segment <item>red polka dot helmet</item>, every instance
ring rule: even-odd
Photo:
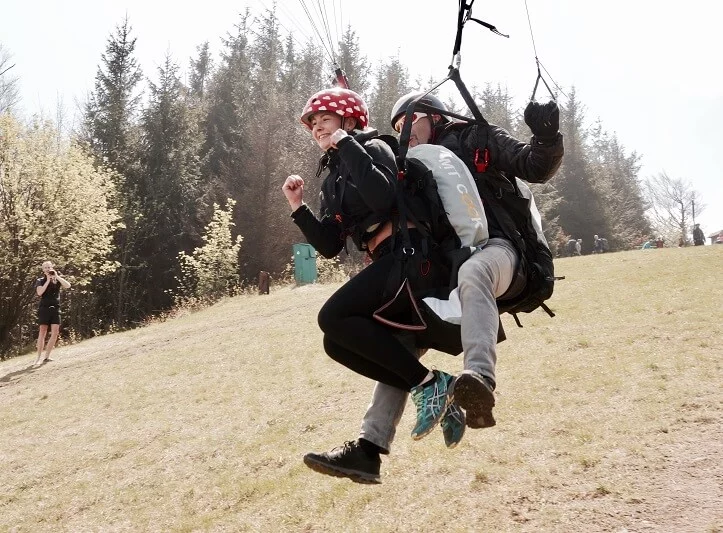
[[[311,129],[310,117],[315,114],[322,111],[335,113],[345,118],[350,117],[357,119],[357,128],[362,129],[367,128],[369,121],[369,114],[368,109],[361,96],[355,92],[348,89],[334,87],[336,88],[325,89],[312,95],[304,107],[300,120],[307,128]]]

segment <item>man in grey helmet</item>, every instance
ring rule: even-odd
[[[446,445],[451,449],[461,441],[466,426],[473,429],[494,427],[496,346],[499,330],[499,311],[504,308],[504,301],[518,295],[526,286],[525,270],[520,267],[520,251],[509,238],[510,234],[497,217],[486,213],[490,239],[459,268],[458,283],[461,306],[461,337],[464,354],[464,369],[454,383],[454,401],[440,421]],[[555,102],[540,104],[531,101],[525,110],[524,117],[533,134],[530,144],[514,139],[505,129],[489,124],[472,124],[450,121],[443,113],[448,109],[436,96],[427,95],[418,101],[436,109],[413,112],[409,148],[422,144],[437,144],[449,149],[469,167],[476,181],[482,200],[487,202],[481,183],[488,176],[503,176],[511,180],[518,178],[534,183],[544,183],[552,177],[560,166],[564,150],[562,136],[559,132],[559,108]],[[327,452],[305,454],[304,461],[309,467],[321,473],[348,478],[361,483],[380,483],[380,454],[388,454],[407,400],[406,392],[377,382],[372,398],[362,422],[359,438]],[[407,110],[424,93],[415,92],[402,96],[391,111],[391,124],[397,132],[401,132]],[[539,241],[547,248],[534,199],[524,183],[516,181],[527,190],[532,222]]]

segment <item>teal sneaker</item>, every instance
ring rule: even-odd
[[[457,446],[462,439],[466,428],[466,419],[464,413],[456,402],[450,402],[441,420],[441,425],[446,446],[451,449]]]
[[[412,438],[417,441],[430,433],[439,422],[446,410],[448,405],[453,399],[450,395],[452,385],[454,381],[454,376],[437,370],[433,370],[434,378],[431,382],[423,386],[421,385],[414,387],[411,391],[412,400],[417,408],[417,418],[416,425],[412,431]]]

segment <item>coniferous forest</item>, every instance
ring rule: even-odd
[[[198,45],[196,55],[180,65],[169,53],[155,72],[142,72],[134,55],[137,40],[130,19],[121,21],[108,38],[95,74],[94,89],[83,105],[82,122],[68,139],[53,122],[23,120],[9,112],[0,113],[0,357],[5,358],[34,341],[34,282],[42,262],[49,258],[75,287],[63,297],[63,334],[79,338],[136,326],[199,294],[220,296],[238,290],[239,283],[253,286],[261,269],[278,279],[291,261],[292,244],[304,238],[292,223],[280,186],[289,174],[299,173],[305,177],[305,199],[316,209],[320,179],[313,178],[321,153],[297,118],[309,95],[329,85],[333,69],[320,46],[311,41],[302,46],[284,31],[274,10],[253,15],[247,10],[224,38],[220,56],[213,57],[208,42]],[[566,155],[561,170],[546,186],[532,186],[551,248],[559,255],[569,238],[583,238],[583,253],[591,251],[593,234],[606,236],[611,250],[632,249],[648,237],[651,230],[639,179],[639,155],[626,149],[598,123],[588,127],[583,104],[573,90],[559,100]],[[365,97],[371,112],[371,126],[390,134],[389,111],[399,96],[411,90],[427,88],[394,57],[375,65],[365,57],[353,27],[348,26],[337,44],[339,65],[345,70],[351,87]],[[492,85],[470,88],[485,117],[526,142],[531,135],[506,89]],[[459,112],[467,112],[460,100],[450,103]],[[349,260],[360,260],[350,249]]]

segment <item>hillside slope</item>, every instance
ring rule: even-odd
[[[723,288],[723,246],[708,247],[640,251],[557,260],[557,274],[563,276],[550,303],[558,317],[551,319],[541,312],[522,316],[523,328],[504,318],[509,340],[499,347],[497,427],[469,431],[456,450],[445,449],[439,428],[418,443],[410,439],[413,409],[409,403],[391,455],[383,459],[381,485],[367,486],[313,473],[300,462],[304,452],[325,450],[355,437],[373,385],[324,356],[315,314],[335,286],[273,289],[269,296],[242,296],[173,320],[60,348],[53,354],[57,361],[30,370],[33,354],[0,363],[0,531],[430,531],[723,531]],[[423,361],[454,373],[462,369],[462,360],[431,351]]]

